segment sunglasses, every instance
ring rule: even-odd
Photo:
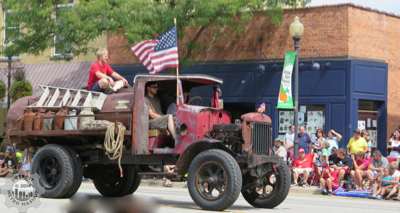
[[[158,89],[158,86],[150,86],[150,88]]]

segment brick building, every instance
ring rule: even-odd
[[[339,78],[333,75],[331,80],[348,81],[349,88],[346,83],[338,83],[336,87],[342,87],[352,92],[344,93],[342,98],[346,99],[349,104],[343,112],[350,116],[352,121],[332,123],[325,125],[325,129],[334,127],[341,123],[346,127],[340,128],[349,138],[352,130],[360,125],[372,126],[373,120],[380,130],[378,138],[382,146],[386,146],[386,139],[400,123],[400,100],[399,83],[398,81],[400,69],[400,16],[379,11],[351,4],[339,4],[341,5],[322,6],[284,11],[283,22],[278,26],[274,25],[264,16],[256,16],[246,27],[244,32],[238,36],[234,36],[227,30],[217,40],[210,40],[210,32],[207,28],[200,36],[199,40],[202,44],[206,44],[206,48],[195,50],[189,57],[194,60],[196,65],[186,69],[189,73],[193,70],[202,71],[194,66],[202,66],[212,71],[208,72],[224,78],[225,82],[230,78],[225,75],[220,75],[218,70],[226,66],[235,64],[228,69],[234,70],[243,65],[245,72],[256,72],[261,64],[266,70],[281,66],[281,62],[285,51],[293,49],[292,40],[288,33],[289,26],[295,16],[299,16],[301,21],[304,25],[305,32],[301,41],[301,48],[300,83],[308,83],[302,79],[302,71],[313,70],[314,64],[318,63],[321,72],[331,66],[332,68],[343,62],[348,69],[342,68],[352,73],[349,77]],[[130,67],[129,66],[138,62],[129,51],[129,45],[123,37],[110,34],[107,42],[113,64]],[[273,98],[262,95],[254,99],[245,97],[237,102],[256,102],[259,98],[270,102],[270,107],[275,108]],[[197,29],[190,29],[182,42],[187,42],[195,34]],[[302,98],[302,91],[300,91],[300,104],[315,95],[310,93],[310,97],[306,95]],[[374,102],[363,101],[368,97],[372,100],[380,100],[380,105]],[[274,117],[278,112],[274,109],[269,111]],[[374,115],[378,122],[373,118],[369,118],[369,113]],[[187,54],[186,50],[180,49],[181,54]],[[330,112],[336,107],[330,104]],[[136,71],[145,71],[138,67]],[[357,85],[360,80],[364,85]],[[357,122],[364,119],[364,123]],[[334,90],[335,86],[328,88]],[[368,69],[374,67],[378,69]],[[279,124],[275,124],[278,129]]]

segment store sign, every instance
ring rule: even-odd
[[[293,109],[294,107],[292,93],[292,74],[294,65],[296,58],[296,52],[292,51],[290,51],[285,54],[284,66],[283,69],[281,82],[279,92],[277,108],[280,109]]]

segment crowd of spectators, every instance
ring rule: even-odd
[[[33,148],[27,148],[23,150],[20,150],[16,148],[15,144],[13,144],[3,143],[0,147],[0,177],[4,177],[18,173],[25,176],[30,176],[31,168],[32,156],[34,151]]]
[[[341,134],[334,130],[328,131],[326,135],[322,129],[318,129],[315,134],[311,135],[306,132],[303,126],[299,127],[299,132],[296,138],[294,132],[295,129],[293,125],[283,139],[277,138],[274,145],[275,154],[283,158],[291,168],[293,185],[306,186],[315,185],[320,187],[322,194],[333,194],[337,191],[352,191],[369,192],[370,198],[381,199],[395,199],[400,200],[400,131],[396,130],[390,138],[390,145],[391,151],[389,157],[384,157],[380,151],[372,147],[368,132],[356,129],[345,147],[341,142],[343,138]],[[295,144],[298,145],[297,157],[295,159],[294,150]]]

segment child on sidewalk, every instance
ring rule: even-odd
[[[332,194],[332,192],[338,188],[339,186],[339,175],[338,171],[334,170],[334,169],[329,167],[329,164],[323,162],[320,182],[321,193],[325,195]]]
[[[390,199],[397,191],[398,186],[399,182],[399,178],[394,176],[395,174],[396,169],[392,165],[389,169],[385,168],[384,171],[383,176],[379,181],[379,177],[378,179],[376,187],[374,187],[374,192],[372,196],[373,197],[379,199]],[[387,195],[386,197],[384,196]]]

